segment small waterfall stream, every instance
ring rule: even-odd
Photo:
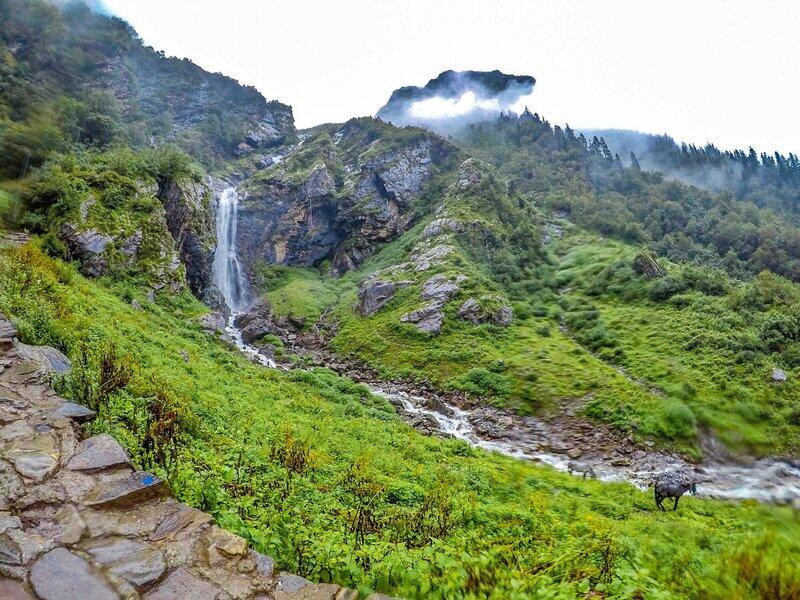
[[[218,240],[212,267],[212,280],[222,294],[229,309],[234,313],[246,306],[248,299],[248,286],[236,250],[237,218],[239,197],[238,193],[234,187],[228,187],[221,193],[217,210],[216,224]]]

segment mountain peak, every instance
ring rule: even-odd
[[[516,109],[522,98],[531,95],[536,79],[527,75],[509,75],[498,70],[490,71],[460,71],[446,70],[423,86],[406,86],[395,90],[387,103],[378,111],[377,116],[398,125],[419,125],[441,133],[453,133],[465,125],[493,118],[501,112]]]

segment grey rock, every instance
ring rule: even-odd
[[[454,282],[450,280],[443,274],[438,274],[428,279],[423,285],[421,293],[421,298],[429,300],[437,300],[442,303],[446,302],[460,290],[459,286]]]
[[[14,439],[5,451],[5,458],[9,460],[20,475],[38,482],[43,480],[55,470],[60,454],[58,445],[53,435],[47,433],[33,437]]]
[[[155,588],[143,595],[144,600],[186,600],[190,599],[203,600],[212,600],[223,590],[191,574],[184,566],[173,572]]]
[[[90,277],[97,277],[103,275],[107,271],[108,263],[103,254],[107,246],[113,241],[113,237],[93,229],[88,229],[81,231],[73,224],[65,223],[59,231],[59,236],[66,245],[71,259],[81,261],[81,272]]]
[[[464,230],[462,224],[457,220],[449,218],[437,218],[430,222],[423,230],[421,234],[421,239],[428,239],[447,233],[459,233]]]
[[[486,322],[505,327],[509,326],[513,320],[513,309],[507,305],[502,305],[496,309],[490,310],[484,309],[479,301],[474,298],[470,298],[461,305],[458,311],[458,315],[475,325]]]
[[[175,249],[180,260],[186,267],[186,279],[192,292],[199,298],[210,283],[213,259],[217,238],[212,205],[213,195],[210,189],[204,182],[165,180],[160,182],[157,196],[164,207],[167,226],[170,233],[175,242]]]
[[[130,461],[125,451],[119,443],[109,434],[103,433],[85,440],[79,444],[73,456],[66,466],[71,470],[91,472],[118,466],[129,465]]]
[[[125,507],[167,494],[169,490],[168,485],[164,481],[149,473],[143,472],[136,472],[120,480],[114,480],[100,484],[85,498],[84,503],[88,506],[101,507],[114,506]]]
[[[371,316],[387,303],[389,302],[396,292],[397,288],[393,282],[368,279],[363,282],[359,294],[359,304],[358,308],[359,312],[362,316]]]
[[[432,267],[442,263],[442,259],[454,251],[455,247],[445,244],[441,244],[418,253],[412,254],[411,258],[417,271],[426,271]]]
[[[300,576],[285,572],[281,572],[279,576],[275,592],[296,593],[306,587],[312,585],[310,581]]]
[[[256,566],[256,570],[259,576],[265,580],[271,580],[274,573],[275,565],[275,561],[270,557],[252,550],[250,552],[250,556],[253,560]]]
[[[4,600],[35,600],[35,597],[29,592],[18,582],[11,579],[4,578],[0,578],[0,597]]]
[[[81,405],[70,402],[65,402],[51,414],[58,418],[69,418],[79,422],[85,422],[91,420],[96,416],[96,412]]]
[[[431,334],[440,332],[444,316],[441,310],[441,305],[438,301],[434,301],[429,304],[421,308],[401,316],[400,321],[414,324],[420,331]]]
[[[782,369],[778,368],[773,368],[771,376],[772,380],[776,382],[784,382],[787,380],[787,376],[786,372]]]
[[[33,346],[21,343],[17,343],[15,347],[15,351],[18,356],[26,360],[30,360],[41,364],[47,372],[59,375],[67,375],[71,370],[71,363],[67,357],[61,352],[55,348],[48,346]]]
[[[143,239],[142,231],[138,230],[123,241],[119,251],[128,258],[127,262],[129,266],[137,256],[137,255]]]
[[[87,561],[64,548],[56,548],[38,559],[34,564],[31,570],[30,581],[37,595],[43,600],[86,600],[90,598],[94,600],[117,600],[118,596],[101,576],[95,573]]]
[[[317,165],[311,172],[303,185],[303,191],[308,198],[314,198],[326,196],[335,193],[336,189],[334,180],[330,173],[324,165]]]
[[[125,579],[139,589],[144,588],[156,581],[163,575],[166,569],[166,563],[162,552],[157,548],[143,542],[119,537],[113,537],[90,545],[86,549],[97,562],[108,567],[109,571]]]
[[[15,339],[18,333],[16,328],[12,322],[8,320],[3,313],[0,313],[0,350],[6,350],[12,347]]]

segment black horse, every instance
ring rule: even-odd
[[[696,494],[696,483],[687,481],[675,481],[663,480],[654,482],[655,500],[657,507],[664,511],[663,500],[666,498],[674,498],[674,505],[673,510],[677,510],[679,498],[685,493],[689,491],[692,495]]]

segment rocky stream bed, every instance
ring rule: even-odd
[[[543,416],[530,416],[488,406],[459,393],[441,391],[428,384],[381,380],[375,371],[357,362],[343,360],[328,350],[326,341],[331,333],[321,321],[308,331],[299,323],[263,312],[263,307],[248,314],[229,318],[224,334],[255,362],[270,368],[306,368],[300,365],[324,366],[367,386],[372,393],[386,398],[409,424],[425,434],[461,439],[473,446],[518,458],[542,463],[580,477],[589,477],[611,482],[629,482],[643,490],[657,478],[677,476],[697,483],[697,495],[735,500],[752,499],[768,503],[791,504],[800,508],[800,463],[780,458],[754,458],[729,452],[709,432],[702,435],[701,443],[704,459],[697,463],[676,452],[657,447],[652,440],[637,440],[605,424],[582,417],[580,410],[584,399],[574,399]],[[268,344],[260,347],[246,342],[258,330],[278,335],[289,354],[277,362]],[[300,355],[304,360],[292,361],[290,355]]]

